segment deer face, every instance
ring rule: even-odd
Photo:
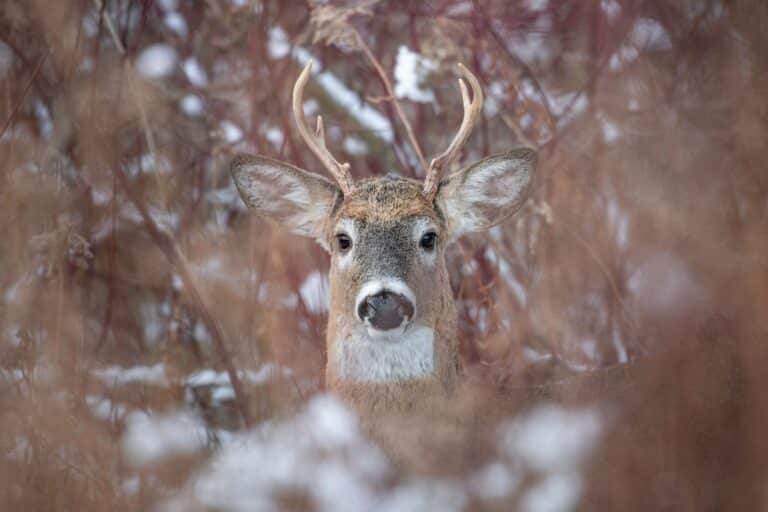
[[[235,182],[245,203],[266,217],[277,221],[295,233],[315,238],[331,255],[331,311],[346,330],[373,339],[395,339],[414,325],[435,325],[435,309],[446,286],[444,251],[446,247],[464,233],[483,230],[511,216],[524,202],[535,165],[535,153],[527,148],[484,159],[441,181],[433,201],[424,195],[422,182],[390,176],[363,181],[346,197],[337,186],[322,177],[267,158],[244,155],[235,158],[231,166]]]
[[[434,365],[443,365],[448,373],[455,350],[454,332],[444,336],[452,346],[436,347],[434,332],[452,328],[455,311],[444,260],[445,248],[464,233],[487,229],[513,214],[525,202],[536,162],[536,152],[525,148],[486,158],[441,180],[442,173],[459,152],[482,108],[482,92],[476,78],[463,65],[459,68],[474,90],[471,102],[465,82],[459,79],[464,109],[462,125],[447,150],[432,160],[424,183],[392,176],[373,178],[354,184],[347,164],[338,163],[326,149],[321,117],[314,134],[308,131],[302,111],[302,94],[311,69],[311,61],[297,80],[293,94],[293,107],[299,132],[336,182],[269,158],[241,154],[232,160],[231,171],[243,201],[263,216],[276,221],[293,232],[316,239],[331,255],[331,301],[329,325],[329,357],[337,366],[330,377],[367,382],[385,382],[434,377]]]

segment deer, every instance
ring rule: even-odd
[[[524,147],[489,156],[451,173],[447,172],[460,153],[483,109],[483,93],[477,77],[460,63],[458,81],[463,107],[463,118],[455,136],[445,150],[431,160],[423,182],[391,173],[354,182],[348,164],[337,161],[326,146],[322,116],[318,116],[314,133],[310,131],[303,112],[303,95],[312,67],[311,59],[297,78],[292,91],[292,108],[299,135],[334,180],[261,155],[236,154],[228,166],[243,202],[257,214],[297,234],[315,239],[330,255],[329,283],[330,293],[326,338],[327,360],[325,372],[326,386],[362,417],[375,418],[384,414],[408,414],[440,399],[450,399],[455,392],[460,369],[457,345],[457,312],[446,266],[446,250],[464,234],[485,231],[513,216],[527,200],[537,165],[537,151]]]

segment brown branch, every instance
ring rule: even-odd
[[[228,374],[235,396],[237,406],[245,426],[250,428],[252,421],[246,396],[240,380],[230,352],[224,339],[223,330],[215,317],[211,314],[195,284],[182,253],[175,241],[166,233],[161,231],[149,213],[141,197],[132,187],[127,177],[120,166],[112,166],[113,172],[129,199],[138,210],[151,238],[169,262],[179,273],[193,305],[211,335],[218,355]],[[130,64],[126,63],[126,74],[129,78],[129,85],[133,91],[141,116],[141,123],[150,152],[155,156],[155,146],[149,127],[145,109],[141,97],[133,86],[132,78],[128,69]],[[110,31],[119,52],[124,55],[125,51],[115,31]],[[109,27],[113,25],[107,13],[103,11],[103,16]],[[99,0],[93,0],[99,5]]]
[[[20,110],[28,93],[32,86],[35,79],[51,52],[50,47],[43,56],[39,60],[33,71],[31,76],[24,89],[21,97],[17,103],[13,111],[0,130],[0,139],[12,123]]]
[[[423,172],[426,173],[428,166],[410,123],[395,96],[393,87],[386,73],[378,60],[372,52],[369,46],[367,45],[358,31],[354,29],[358,44],[364,53],[376,70],[389,97],[407,133],[409,140],[412,145],[422,167]]]
[[[223,330],[216,318],[211,314],[195,284],[193,277],[178,246],[171,236],[160,229],[153,219],[140,195],[134,190],[125,174],[120,166],[112,166],[113,172],[130,201],[138,210],[151,238],[169,262],[179,273],[185,288],[197,312],[211,335],[220,359],[227,372],[234,391],[236,404],[246,427],[252,426],[252,421],[245,394],[230,352],[224,339]]]

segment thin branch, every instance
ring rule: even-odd
[[[550,106],[549,99],[531,67],[509,49],[505,39],[493,26],[490,15],[485,10],[481,2],[473,1],[473,5],[481,12],[483,23],[485,28],[499,47],[504,53],[513,63],[517,67],[523,72],[524,76],[528,78],[542,100],[542,104],[547,114],[547,120],[551,130],[554,132],[555,117]]]
[[[399,102],[396,98],[392,84],[382,66],[369,47],[365,42],[359,32],[355,29],[356,38],[362,50],[376,70],[395,109],[407,133],[409,140],[412,145],[422,167],[423,172],[426,173],[428,166],[420,146],[418,143],[411,125],[406,116]]]
[[[224,339],[223,330],[215,317],[211,314],[195,284],[182,253],[175,241],[166,233],[159,228],[149,213],[141,197],[132,187],[127,177],[120,166],[112,166],[115,175],[129,199],[139,211],[143,221],[152,239],[170,263],[179,273],[183,283],[195,308],[211,335],[220,359],[228,374],[235,396],[235,400],[245,426],[250,428],[252,420],[248,406],[247,399],[230,352]],[[125,73],[129,78],[129,84],[140,112],[143,130],[149,150],[155,157],[154,144],[142,100],[135,88],[130,73]],[[124,56],[125,50],[118,37],[108,13],[102,10],[102,14],[119,52]],[[97,6],[101,7],[101,0],[94,0]],[[126,72],[130,65],[126,62]]]
[[[194,280],[184,257],[175,241],[168,234],[161,230],[150,215],[146,206],[140,195],[134,190],[125,174],[120,166],[113,166],[113,171],[125,193],[139,212],[150,236],[169,262],[179,273],[185,288],[198,314],[210,333],[219,356],[227,372],[234,391],[237,405],[246,427],[251,426],[252,421],[245,394],[230,352],[224,340],[223,330],[215,317],[211,314],[195,284]]]
[[[94,5],[98,8],[103,19],[111,36],[118,51],[121,55],[125,55],[126,51],[124,46],[122,43],[112,20],[108,13],[106,11],[106,7],[102,0],[93,0]]]
[[[25,98],[31,88],[35,79],[51,52],[50,47],[43,56],[39,60],[32,74],[23,91],[22,95],[13,111],[0,130],[0,139],[12,123],[23,105]]]

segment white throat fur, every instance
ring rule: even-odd
[[[392,340],[373,338],[361,333],[358,337],[349,337],[337,340],[336,349],[329,363],[335,366],[336,374],[340,380],[361,383],[382,383],[402,381],[426,377],[433,374],[435,369],[434,354],[434,331],[430,328],[412,324],[403,334]]]

